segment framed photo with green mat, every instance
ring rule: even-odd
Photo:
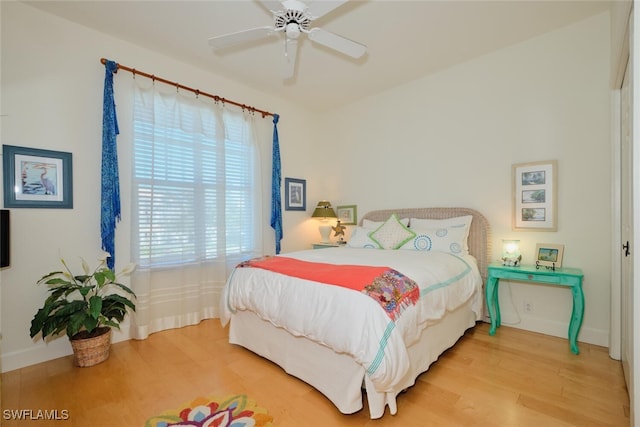
[[[341,222],[342,225],[357,225],[357,205],[343,205],[336,207],[336,213],[337,217]]]

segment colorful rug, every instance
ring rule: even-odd
[[[248,399],[246,395],[231,395],[233,396],[219,397],[212,396],[206,397],[199,397],[175,410],[167,411],[151,418],[145,423],[145,427],[193,426],[202,427],[274,427],[272,416],[268,415],[266,410],[257,406],[255,401]]]

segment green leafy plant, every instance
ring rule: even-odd
[[[100,263],[92,272],[85,260],[81,258],[84,275],[73,275],[65,260],[61,258],[61,262],[66,270],[52,272],[42,277],[37,283],[48,285],[50,294],[45,301],[43,307],[38,310],[31,323],[30,335],[33,339],[41,331],[43,339],[49,336],[56,336],[64,331],[70,339],[77,338],[83,338],[99,335],[101,331],[108,327],[114,327],[119,329],[120,322],[124,320],[128,309],[135,311],[135,293],[128,287],[118,282],[118,277],[131,274],[135,269],[135,264],[128,264],[122,271],[117,274],[107,267],[106,259],[110,256],[105,251],[99,259]]]

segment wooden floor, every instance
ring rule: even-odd
[[[307,384],[288,375],[277,366],[242,348],[227,343],[227,330],[222,328],[217,320],[208,320],[197,326],[153,334],[147,341],[130,341],[113,344],[110,360],[90,368],[74,368],[70,356],[2,374],[2,426],[129,427],[143,426],[146,419],[169,409],[175,409],[201,395],[224,395],[245,393],[273,416],[276,426],[430,426],[536,426],[629,426],[629,403],[620,363],[609,358],[606,348],[580,343],[581,354],[577,356],[570,353],[566,339],[551,337],[503,326],[493,338],[488,335],[488,325],[481,323],[471,330],[422,375],[414,386],[398,397],[398,413],[394,417],[387,412],[381,420],[369,420],[367,408],[355,414],[343,415],[324,397]],[[50,410],[68,411],[69,419],[65,421],[11,421],[6,410]]]

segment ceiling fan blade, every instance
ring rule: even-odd
[[[321,17],[337,8],[349,0],[311,0],[307,5],[308,8],[307,11],[312,17],[312,19],[316,19]]]
[[[275,12],[283,9],[283,6],[281,2],[277,0],[260,0],[260,1],[264,6],[264,7],[273,12]]]
[[[272,26],[265,26],[264,27],[260,27],[222,35],[209,38],[209,45],[215,50],[230,47],[239,44],[262,39],[276,34]]]
[[[320,44],[354,58],[360,58],[366,51],[366,46],[320,28],[314,28],[309,31],[308,36],[312,41]]]
[[[284,66],[283,79],[289,79],[293,77],[295,72],[296,62],[298,47],[298,41],[295,39],[286,39],[285,44]]]

